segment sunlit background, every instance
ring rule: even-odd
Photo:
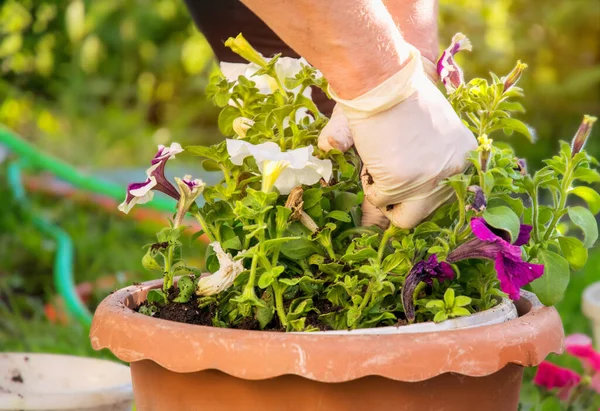
[[[197,32],[181,0],[98,0],[90,1],[42,0],[0,1],[0,123],[22,136],[37,148],[94,175],[114,178],[146,166],[157,145],[176,141],[182,143],[206,143],[221,140],[216,123],[217,110],[206,100],[203,91],[211,74],[218,70],[206,40]],[[37,214],[66,231],[75,245],[74,272],[76,282],[94,288],[88,299],[91,310],[101,297],[121,285],[151,278],[140,267],[141,244],[152,242],[155,223],[125,218],[85,195],[59,196],[35,170],[27,170],[26,188],[29,204],[25,208],[8,184],[7,166],[15,159],[9,156],[0,167],[0,350],[44,351],[107,356],[90,350],[86,327],[64,317],[53,280],[56,244],[31,221]],[[556,151],[560,139],[570,140],[585,113],[600,115],[600,0],[440,0],[440,43],[443,48],[457,30],[465,33],[473,42],[473,51],[457,57],[467,77],[486,76],[489,71],[505,76],[519,59],[530,66],[519,84],[524,88],[526,113],[521,117],[535,130],[538,140],[534,145],[516,135],[509,140],[533,170]],[[587,268],[574,274],[569,294],[559,307],[567,332],[591,332],[579,308],[582,287],[600,278],[600,252],[597,248],[591,252]],[[593,155],[600,156],[600,129],[597,125],[587,149]],[[194,243],[189,251],[201,258],[202,246]]]

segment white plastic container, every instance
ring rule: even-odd
[[[133,394],[129,367],[110,361],[64,355],[25,353],[0,353],[0,410],[38,410],[125,411],[131,411],[133,404]]]
[[[585,316],[591,320],[594,337],[595,348],[600,349],[600,281],[589,286],[584,290],[582,298],[582,310]]]

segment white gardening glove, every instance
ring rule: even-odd
[[[366,198],[363,204],[363,225],[377,224],[383,227],[388,225],[387,218],[396,226],[411,229],[452,196],[452,188],[438,184],[442,179],[464,171],[468,152],[476,148],[476,141],[473,135],[462,123],[444,96],[427,77],[418,50],[412,48],[410,60],[403,69],[370,91],[352,100],[342,100],[330,89],[330,94],[338,102],[331,119],[319,136],[319,147],[324,150],[335,148],[344,151],[354,144],[363,162],[362,180]]]

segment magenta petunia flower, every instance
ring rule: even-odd
[[[419,283],[424,282],[429,285],[433,285],[433,279],[437,279],[441,282],[454,279],[455,274],[450,264],[443,261],[439,263],[437,257],[434,253],[428,259],[417,262],[412,268],[405,280],[402,291],[402,301],[404,308],[406,318],[410,322],[414,321],[415,317],[413,299],[414,293]]]
[[[573,370],[561,367],[546,361],[544,361],[539,366],[533,381],[536,385],[541,386],[548,390],[559,389],[559,398],[563,399],[567,399],[572,389],[579,384],[581,380],[581,376]]]
[[[451,44],[446,50],[444,50],[437,63],[437,72],[446,89],[447,93],[451,93],[462,84],[464,83],[463,72],[454,60],[454,55],[462,50],[472,51],[471,43],[465,35],[461,33],[458,33],[453,36]]]
[[[177,143],[172,143],[169,148],[159,144],[157,153],[151,161],[151,167],[146,171],[147,179],[143,182],[129,184],[127,190],[126,198],[118,207],[119,210],[127,214],[132,209],[135,204],[142,204],[152,200],[154,194],[153,190],[161,191],[179,201],[180,195],[176,188],[167,180],[164,174],[165,163],[183,151],[182,147]]]
[[[543,265],[523,262],[520,246],[528,243],[532,227],[528,225],[521,225],[519,236],[512,245],[510,241],[510,236],[507,231],[495,229],[488,225],[482,217],[473,217],[471,221],[471,228],[476,238],[459,246],[448,255],[447,261],[451,263],[472,258],[480,258],[495,261],[495,266],[500,284],[501,290],[508,294],[511,299],[516,300],[520,297],[520,288],[543,275],[544,269]]]
[[[592,344],[592,339],[586,335],[582,334],[572,334],[565,339],[566,351],[570,354],[581,360],[585,367],[600,373],[600,352],[595,351]]]

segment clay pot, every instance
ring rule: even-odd
[[[91,342],[95,349],[109,348],[119,359],[130,363],[137,410],[252,410],[271,411],[294,410],[367,410],[506,411],[517,410],[523,367],[538,365],[550,352],[562,352],[564,334],[559,316],[554,308],[544,307],[530,293],[516,303],[520,317],[506,322],[467,329],[397,334],[340,335],[324,333],[287,333],[237,330],[191,325],[156,319],[136,313],[131,308],[143,301],[149,289],[161,287],[161,280],[122,289],[108,297],[97,308],[91,330]]]

